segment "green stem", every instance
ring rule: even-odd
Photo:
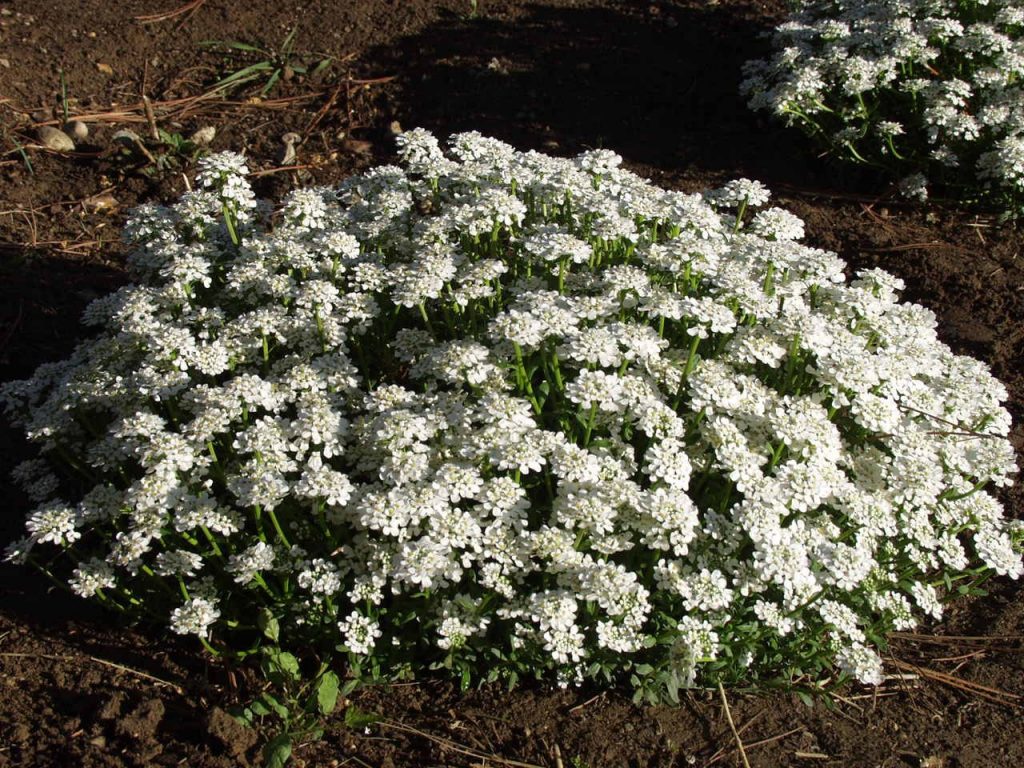
[[[429,333],[436,339],[437,337],[433,327],[426,310],[425,303],[421,301],[417,306],[420,314]]]
[[[742,225],[743,218],[747,209],[749,202],[749,197],[745,196],[738,209],[733,231],[735,233],[739,232]]]
[[[154,572],[150,566],[144,564],[140,566],[140,570],[149,577],[164,591],[170,595],[174,595],[174,590],[159,576]]]
[[[266,511],[280,540],[284,546],[290,549],[291,545],[287,537],[283,531],[279,522],[273,510],[271,509],[266,510]]]
[[[234,213],[225,201],[222,205],[222,211],[228,232],[233,245],[237,246],[240,244],[240,240],[236,230],[234,219]]]
[[[697,359],[697,352],[700,341],[700,335],[695,335],[691,343],[688,357],[683,374],[683,381],[686,381],[696,365]]]
[[[206,650],[212,655],[216,658],[220,658],[221,653],[214,648],[205,638],[200,636],[199,638],[201,643]]]
[[[201,525],[200,528],[205,537],[210,544],[215,554],[219,557],[223,559],[224,555],[216,539],[205,525]]]
[[[564,391],[564,384],[560,369],[558,358],[556,353],[553,350],[550,357],[550,364],[551,370],[555,383],[557,389],[560,393]]]
[[[596,421],[597,405],[592,403],[590,410],[584,436],[584,447],[589,446],[591,435]]]
[[[515,352],[517,365],[517,375],[522,387],[526,392],[535,412],[539,415],[542,413],[542,408],[535,395],[530,378],[525,369],[521,347],[518,343],[513,342],[513,347]]]

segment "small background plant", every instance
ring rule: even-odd
[[[258,95],[262,97],[268,95],[281,80],[288,81],[297,75],[314,77],[328,70],[334,61],[332,57],[296,52],[294,48],[298,28],[294,27],[276,48],[266,48],[244,42],[231,40],[211,40],[202,42],[201,46],[225,52],[232,64],[239,58],[242,62],[256,60],[231,71],[212,85],[210,91],[226,93],[259,85]]]
[[[932,187],[965,203],[984,203],[1016,216],[1024,205],[1024,99],[1022,90],[1024,10],[1012,0],[911,0],[811,0],[800,4],[790,18],[776,29],[772,39],[774,52],[769,59],[747,62],[742,90],[753,109],[766,110],[803,130],[837,157],[882,169],[900,179],[900,189],[906,196],[923,199]]]

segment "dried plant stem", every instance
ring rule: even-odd
[[[176,684],[141,671],[107,660],[92,656],[79,657],[71,655],[39,654],[19,652],[0,652],[0,658],[35,658],[71,662],[84,658],[95,663],[113,668],[150,681],[156,684],[169,687],[179,694],[183,694],[184,690]]]
[[[750,768],[750,766],[743,743],[734,723],[723,685],[719,681],[718,686],[719,693],[728,724],[736,742],[741,759],[745,768]]]
[[[1022,697],[1016,694],[986,686],[945,673],[895,659],[890,660],[897,668],[915,673],[926,679],[941,683],[979,697],[988,701],[1010,707],[1019,707]]]
[[[512,766],[512,768],[543,768],[538,765],[505,758],[498,755],[488,754],[469,748],[443,737],[437,736],[408,725],[393,720],[382,720],[377,723],[378,726],[384,727],[428,739],[442,747],[461,754],[480,760],[492,762],[499,765]]]
[[[135,20],[143,24],[160,22],[173,19],[187,14],[190,15],[199,9],[207,0],[191,0],[180,7],[165,12],[136,16]]]

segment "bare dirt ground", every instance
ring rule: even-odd
[[[214,126],[213,149],[244,150],[258,174],[258,192],[274,197],[299,184],[330,183],[391,157],[395,125],[428,127],[442,136],[468,128],[557,155],[603,146],[621,153],[630,167],[666,186],[698,190],[741,175],[761,179],[807,224],[809,243],[837,251],[855,268],[876,264],[907,280],[906,296],[937,311],[943,337],[956,351],[983,358],[1010,388],[1015,444],[1024,452],[1024,284],[1019,231],[949,202],[920,206],[894,201],[878,178],[830,165],[795,136],[748,112],[736,94],[740,63],[764,50],[760,36],[786,11],[783,0],[686,0],[658,2],[480,0],[475,16],[469,0],[197,0],[190,11],[162,21],[135,18],[172,10],[185,0],[0,1],[0,381],[28,376],[37,364],[65,356],[80,337],[79,315],[87,302],[126,282],[118,233],[129,208],[143,201],[172,199],[182,192],[195,157],[174,139]],[[257,734],[240,727],[223,711],[257,685],[251,673],[209,661],[196,646],[151,627],[130,628],[48,586],[36,573],[4,565],[0,571],[0,766],[232,766],[258,764]],[[920,768],[1012,767],[1024,764],[1019,708],[1024,698],[1024,599],[1017,584],[994,580],[989,596],[957,604],[943,624],[892,639],[889,673],[911,675],[874,690],[848,689],[832,709],[806,706],[790,694],[731,694],[728,706],[752,766],[874,766]],[[743,764],[718,695],[695,690],[679,708],[641,708],[616,691],[487,688],[465,694],[443,681],[359,691],[354,704],[384,719],[366,730],[349,729],[336,717],[322,742],[299,747],[295,763],[311,766],[730,766]],[[18,434],[0,421],[0,542],[15,537],[29,503],[7,484],[8,469],[28,453]],[[281,78],[261,97],[264,80],[211,95],[213,84],[242,67],[269,58],[280,62]],[[90,128],[72,154],[39,147],[38,126],[63,124],[66,112]],[[229,56],[206,40],[242,41],[270,50],[267,55]],[[1024,517],[1024,493],[1020,486],[1003,494],[1012,516]],[[282,135],[297,132],[296,155],[284,166]],[[124,128],[136,131],[149,152],[113,137]],[[313,77],[298,70],[330,57],[332,65]],[[293,29],[291,53],[280,50]]]

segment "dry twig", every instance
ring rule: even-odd
[[[513,768],[543,768],[543,766],[519,761],[492,754],[487,754],[461,745],[449,739],[426,732],[414,727],[395,721],[385,719],[378,722],[377,725],[424,738],[435,743],[444,748],[480,760],[493,762],[499,765],[511,766]]]
[[[1000,635],[978,636],[956,635],[931,635],[903,632],[892,632],[887,635],[891,638],[929,644],[981,644],[986,646],[993,642],[1024,643],[1024,635]]]
[[[987,686],[942,672],[896,659],[890,659],[891,663],[900,669],[914,672],[923,678],[937,682],[994,703],[1013,708],[1020,706],[1020,702],[1024,697],[999,689]]]
[[[739,733],[736,728],[733,720],[723,685],[719,681],[718,689],[728,723],[736,742],[741,759],[745,768],[751,768]]]
[[[32,658],[71,662],[84,658],[96,663],[116,669],[150,681],[158,685],[169,687],[177,693],[183,695],[185,690],[176,684],[141,671],[113,662],[93,656],[85,656],[81,657],[69,655],[39,654],[20,652],[0,652],[0,657],[13,658]]]
[[[187,14],[185,20],[199,9],[207,0],[189,0],[191,1],[175,9],[169,11],[137,16],[133,18],[143,24],[160,22],[173,19]]]

